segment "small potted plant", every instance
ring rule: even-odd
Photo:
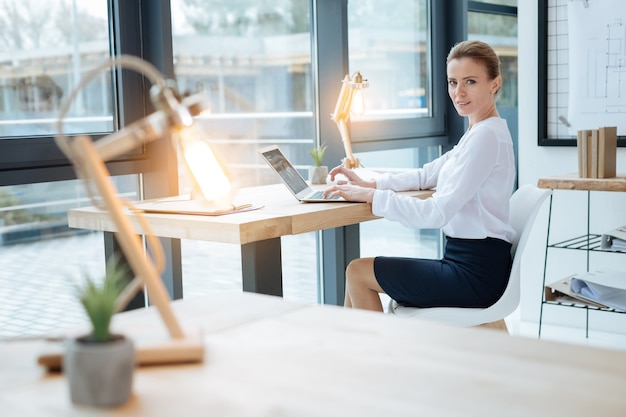
[[[74,404],[101,407],[110,407],[125,403],[130,398],[134,366],[134,349],[132,341],[123,335],[111,333],[110,326],[113,315],[118,311],[119,296],[124,288],[124,279],[127,269],[120,267],[116,259],[112,258],[107,263],[107,271],[103,281],[99,286],[89,276],[83,285],[77,288],[77,295],[86,312],[91,324],[91,333],[68,340],[63,361],[63,369],[68,379],[71,399]]]
[[[319,146],[310,150],[310,154],[313,160],[314,166],[309,167],[309,179],[312,184],[326,184],[326,178],[328,174],[328,167],[323,165],[323,158],[325,153],[327,149],[326,145],[323,144]]]

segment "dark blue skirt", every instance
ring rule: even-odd
[[[390,257],[377,257],[374,261],[374,272],[379,285],[392,298],[405,306],[426,307],[488,307],[498,300],[506,288],[511,268],[511,243],[495,238],[470,239],[447,238],[444,256],[442,260]]]

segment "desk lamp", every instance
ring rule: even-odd
[[[142,286],[146,287],[148,298],[156,308],[167,329],[170,339],[153,345],[145,345],[144,349],[138,346],[137,363],[166,363],[202,361],[204,349],[200,335],[185,334],[171,308],[169,296],[160,276],[164,266],[163,250],[158,239],[154,237],[147,222],[140,211],[134,211],[142,230],[135,230],[128,215],[134,208],[133,204],[120,198],[104,162],[155,140],[171,138],[192,178],[193,196],[210,204],[223,198],[230,193],[230,184],[225,174],[207,143],[203,141],[198,127],[194,125],[193,117],[208,108],[208,100],[200,94],[181,99],[173,85],[173,81],[165,79],[153,66],[138,58],[130,56],[120,56],[111,59],[90,71],[67,98],[60,112],[56,142],[74,166],[78,178],[83,179],[92,202],[109,214],[116,227],[116,237],[135,277],[128,285],[120,297],[118,310],[122,308]],[[70,139],[63,134],[63,119],[76,95],[90,81],[101,73],[116,67],[126,67],[142,74],[153,84],[150,95],[157,111],[106,137],[94,142],[87,136],[80,136]],[[141,234],[145,235],[149,251],[147,255],[140,238]]]
[[[363,89],[369,87],[369,81],[364,79],[358,70],[351,76],[347,74],[342,81],[342,85],[334,112],[331,116],[332,120],[337,124],[343,143],[346,156],[343,160],[344,166],[349,169],[358,168],[360,165],[358,158],[353,156],[350,135],[347,123],[350,117],[350,113],[357,115],[364,113],[364,102],[362,94]]]

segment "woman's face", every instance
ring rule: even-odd
[[[454,59],[449,62],[447,66],[448,93],[459,115],[470,117],[470,123],[474,123],[491,116],[495,109],[495,95],[501,82],[501,77],[491,80],[488,79],[487,71],[485,67],[481,62],[468,57],[464,57],[459,59]]]

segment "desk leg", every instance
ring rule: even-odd
[[[129,283],[133,278],[134,274],[130,271],[130,267],[122,250],[116,238],[114,233],[108,232],[103,232],[104,238],[105,260],[107,260],[114,256],[118,258],[120,262],[128,266],[129,272],[125,278]],[[143,290],[139,290],[131,300],[129,301],[124,310],[131,310],[146,307],[145,298],[145,294]]]
[[[183,298],[182,276],[181,253],[181,245],[179,239],[159,238],[162,245],[165,257],[165,268],[162,274],[162,279],[171,298],[174,299],[179,299]],[[128,264],[114,233],[108,232],[104,232],[105,252],[105,260],[114,255],[118,256],[124,263]],[[144,290],[139,290],[127,306],[126,310],[146,307]],[[133,279],[133,274],[129,273],[127,279],[129,281]]]
[[[280,238],[275,238],[241,245],[241,259],[242,265],[243,287],[243,291],[279,296],[283,296],[282,281],[281,248],[281,242]]]
[[[320,292],[321,298],[320,302],[325,304],[340,305],[344,305],[345,289],[345,271],[348,264],[353,260],[360,256],[360,235],[359,224],[324,230],[322,232],[322,242],[321,246],[322,260],[321,265],[323,278]]]

